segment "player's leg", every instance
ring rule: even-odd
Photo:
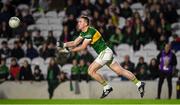
[[[88,74],[97,81],[101,84],[104,85],[106,83],[104,78],[98,73],[97,72],[102,66],[94,61],[89,67],[88,70]]]
[[[123,68],[119,65],[120,64],[116,62],[118,61],[113,61],[112,63],[107,65],[107,66],[117,74],[121,76],[125,77],[130,80],[134,82],[135,83],[139,82],[136,78],[134,74],[131,72]]]
[[[113,52],[112,51],[110,48],[106,48],[105,50],[101,52],[95,60],[90,66],[88,71],[89,75],[99,82],[101,84],[105,87],[103,87],[103,92],[101,98],[103,98],[107,96],[113,89],[112,88],[102,76],[98,73],[97,74],[97,70],[98,70],[108,62],[112,59]]]
[[[144,89],[145,83],[138,80],[133,73],[121,67],[119,63],[117,61],[113,60],[110,64],[107,64],[109,68],[110,66],[111,70],[112,70],[119,75],[123,76],[124,77],[125,77],[130,80],[135,84],[136,84],[140,93],[141,97],[145,96],[144,95]]]
[[[102,85],[103,85],[104,89],[103,90],[102,96],[99,98],[103,98],[107,96],[113,89],[112,88],[102,76],[98,73],[97,72],[102,66],[102,65],[96,62],[96,60],[89,66],[88,73],[88,74]]]

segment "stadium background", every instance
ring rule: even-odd
[[[0,29],[1,33],[0,43],[3,43],[0,45],[1,50],[5,41],[10,49],[6,52],[1,51],[1,58],[6,60],[6,65],[10,68],[11,64],[11,60],[14,56],[21,67],[26,59],[31,66],[33,73],[35,65],[39,65],[45,78],[46,78],[48,65],[51,57],[56,57],[55,52],[55,45],[57,40],[60,40],[64,42],[71,40],[77,37],[79,32],[76,28],[76,18],[81,15],[88,15],[92,21],[91,24],[100,31],[108,44],[114,51],[116,58],[120,63],[124,61],[124,56],[128,54],[131,60],[135,65],[132,72],[136,74],[140,80],[151,81],[155,82],[153,86],[156,87],[157,77],[153,72],[157,71],[150,71],[148,67],[152,58],[156,58],[157,55],[163,47],[166,42],[170,42],[177,57],[178,62],[173,80],[174,82],[173,87],[173,91],[176,90],[175,84],[178,78],[178,71],[180,68],[180,54],[179,50],[180,44],[180,21],[179,17],[180,13],[178,0],[139,0],[129,0],[125,1],[121,0],[82,0],[67,0],[62,1],[58,0],[22,0],[24,1],[16,0],[1,0],[0,5],[1,12],[0,17],[1,25]],[[89,46],[87,50],[69,55],[60,55],[58,61],[60,70],[63,71],[67,78],[68,79],[71,73],[72,62],[75,58],[78,61],[84,60],[85,64],[89,65],[96,54]],[[108,80],[117,83],[122,82],[122,86],[124,81],[127,82],[124,78],[118,76],[105,67],[100,71]],[[8,27],[8,21],[11,16],[16,16],[20,18],[22,22],[21,26],[15,30]],[[138,59],[143,56],[147,67],[145,67],[142,75],[138,74]],[[3,87],[12,83],[9,74],[6,77],[6,83],[0,84]],[[18,46],[18,50],[14,50],[14,46]],[[173,98],[175,98],[176,92],[173,92]],[[20,85],[25,85],[29,83],[23,83]],[[103,1],[102,4],[97,1]],[[4,91],[2,87],[0,91]],[[140,32],[144,29],[145,32]],[[32,45],[33,47],[27,48]],[[42,82],[38,83],[42,85]],[[61,88],[59,91],[63,91]],[[60,83],[59,87],[61,87]],[[67,85],[69,89],[69,85]]]

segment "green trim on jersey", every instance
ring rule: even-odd
[[[98,54],[107,48],[107,46],[104,40],[101,35],[96,29],[92,27],[88,27],[88,30],[85,32],[81,32],[80,35],[82,37],[85,39],[91,39],[91,45]]]

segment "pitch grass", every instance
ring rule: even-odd
[[[2,105],[6,104],[11,105],[15,104],[17,105],[21,104],[26,105],[34,105],[32,104],[41,105],[39,104],[44,105],[52,104],[50,105],[57,104],[55,105],[62,104],[60,105],[64,104],[69,105],[69,104],[80,105],[116,105],[121,104],[125,105],[129,104],[136,105],[143,104],[150,105],[154,104],[159,105],[166,104],[170,105],[174,104],[178,104],[180,105],[180,100],[173,99],[171,100],[161,99],[163,100],[147,99],[54,99],[50,100],[46,99],[0,99],[0,105]]]

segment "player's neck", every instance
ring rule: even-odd
[[[87,26],[83,28],[82,31],[82,32],[86,32],[87,31],[89,26]]]

